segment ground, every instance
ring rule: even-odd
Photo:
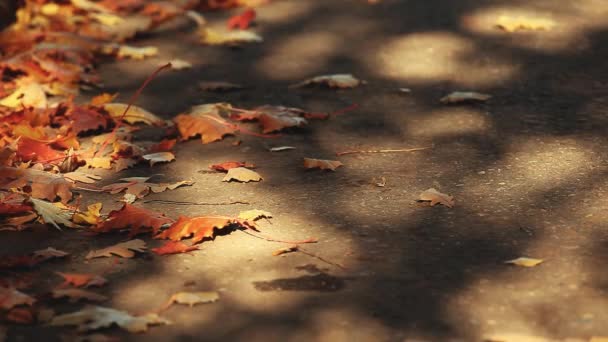
[[[21,253],[50,246],[73,253],[70,259],[50,262],[39,269],[40,288],[49,288],[60,282],[54,271],[108,272],[109,285],[98,291],[112,298],[105,305],[141,314],[159,307],[173,292],[217,289],[221,300],[211,304],[172,307],[162,314],[175,323],[133,335],[111,328],[103,333],[133,341],[478,341],[495,336],[496,341],[556,340],[587,341],[593,336],[608,336],[608,277],[603,268],[608,257],[606,131],[608,63],[608,3],[602,0],[557,1],[475,0],[384,0],[372,6],[363,0],[276,1],[259,9],[256,29],[265,42],[234,49],[198,45],[191,24],[179,22],[137,39],[135,44],[159,46],[160,56],[142,61],[109,61],[100,67],[107,92],[119,92],[123,102],[160,63],[175,57],[193,62],[193,70],[163,73],[146,89],[137,104],[168,119],[196,104],[224,101],[245,109],[272,103],[326,113],[357,104],[359,108],[273,139],[239,135],[242,144],[234,147],[235,137],[203,146],[197,139],[178,145],[174,162],[152,168],[142,166],[119,173],[101,172],[103,186],[124,177],[163,173],[163,180],[193,180],[195,185],[145,197],[149,200],[224,202],[245,201],[251,204],[204,206],[142,203],[169,216],[219,214],[231,215],[253,208],[273,212],[274,219],[260,223],[263,233],[284,239],[318,238],[320,242],[303,247],[326,261],[299,252],[273,257],[271,253],[286,244],[263,241],[239,231],[202,243],[200,251],[165,257],[146,255],[132,259],[83,261],[87,251],[125,240],[125,235],[90,236],[78,231],[61,231],[44,227],[22,232],[2,232],[0,248],[8,253]],[[221,174],[199,173],[211,164],[229,160],[242,160],[256,164],[264,180],[258,183],[224,183]],[[368,83],[353,89],[337,90],[320,88],[288,89],[287,85],[317,74],[351,73]],[[507,33],[494,26],[499,15],[549,17],[557,24],[547,31]],[[10,326],[9,341],[71,339],[73,329],[21,326]],[[447,106],[438,102],[443,95],[455,90],[473,90],[493,95],[487,103]],[[421,192],[432,187],[455,197],[455,207],[431,206],[416,202]],[[200,92],[196,84],[202,80],[242,83],[247,89],[225,93]],[[333,172],[303,169],[302,157],[340,160],[345,165]],[[418,152],[335,156],[336,152],[354,149],[406,148],[433,146]],[[104,212],[121,207],[117,195],[86,193],[86,203],[105,202]],[[543,263],[530,269],[503,263],[521,256],[545,259]],[[213,25],[221,25],[236,10],[206,16]],[[297,150],[271,153],[268,146],[293,145]],[[55,307],[64,313],[81,306],[67,305]],[[160,242],[146,239],[152,247]],[[376,186],[384,177],[386,186]]]

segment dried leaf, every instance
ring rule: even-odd
[[[5,319],[13,323],[24,324],[30,324],[34,323],[35,319],[33,308],[29,307],[27,308],[14,308],[9,311],[6,315]]]
[[[147,154],[142,156],[143,159],[148,161],[150,162],[150,166],[152,166],[157,163],[162,163],[169,162],[175,160],[175,156],[173,153],[169,152],[156,152],[158,153]]]
[[[142,47],[138,47],[126,45],[120,45],[116,53],[119,58],[129,58],[137,60],[142,60],[148,57],[152,57],[158,55],[158,48],[153,46]]]
[[[10,95],[0,100],[0,105],[12,108],[29,107],[40,108],[44,108],[48,107],[46,94],[40,84],[34,83],[29,83],[31,84],[22,85]]]
[[[219,300],[219,294],[213,290],[208,292],[179,292],[172,295],[165,306],[165,309],[174,303],[189,305],[191,307],[196,304],[211,303]]]
[[[271,152],[279,152],[283,151],[292,150],[296,149],[296,147],[290,146],[280,146],[276,147],[273,147],[268,150]]]
[[[546,18],[538,18],[522,16],[514,17],[513,16],[501,15],[497,21],[497,26],[507,32],[514,32],[522,30],[530,30],[534,31],[545,30],[551,30],[556,24],[553,20]]]
[[[184,60],[178,59],[173,59],[168,62],[171,64],[171,69],[174,70],[179,70],[188,69],[192,68],[192,64],[189,62]],[[164,65],[168,63],[162,63],[158,65],[160,66],[159,67]]]
[[[149,147],[147,152],[150,153],[163,152],[167,152],[172,150],[177,141],[176,139],[164,139],[160,142]]]
[[[493,96],[486,94],[480,93],[467,91],[465,92],[457,91],[449,94],[441,98],[439,102],[446,104],[453,104],[469,102],[485,102]]]
[[[234,134],[237,130],[235,126],[224,119],[219,115],[220,110],[214,105],[195,106],[189,113],[179,115],[173,119],[176,124],[182,139],[186,140],[200,134],[202,143],[206,144],[214,141],[221,140],[225,135]]]
[[[150,191],[157,193],[169,190],[173,190],[182,186],[189,186],[195,183],[191,181],[181,181],[173,183],[150,183],[146,182],[152,177],[133,177],[129,178],[119,179],[124,182],[107,185],[101,188],[102,191],[106,191],[112,194],[116,194],[125,191],[127,195],[133,195],[137,198],[142,198],[149,194]]]
[[[61,231],[59,224],[63,225],[63,226],[72,228],[77,227],[74,223],[70,221],[72,217],[73,211],[71,211],[64,205],[60,203],[53,203],[33,198],[29,198],[33,206],[35,211],[40,215],[45,223],[50,224],[54,226]]]
[[[309,158],[304,158],[304,167],[307,169],[318,168],[324,170],[328,170],[335,171],[335,169],[344,165],[339,161],[329,160],[325,160]]]
[[[98,302],[104,301],[108,299],[108,297],[89,291],[84,290],[80,289],[56,289],[52,291],[52,298],[59,298],[68,297],[70,302],[76,302],[80,300],[88,300]]]
[[[235,180],[240,182],[244,182],[246,183],[252,181],[257,182],[262,180],[263,178],[256,172],[243,167],[238,167],[236,168],[229,169],[226,175],[223,179],[224,182],[230,182],[231,180]]]
[[[49,325],[54,326],[58,326],[75,325],[79,326],[79,331],[86,331],[109,327],[115,324],[128,331],[134,333],[147,331],[148,325],[169,324],[171,323],[167,320],[155,314],[149,314],[141,316],[132,316],[126,312],[104,307],[96,306],[90,306],[80,311],[56,316],[52,319]]]
[[[130,258],[134,257],[136,251],[141,253],[145,252],[146,246],[145,242],[139,239],[136,239],[117,244],[103,249],[90,251],[85,258],[89,259],[101,257],[111,257],[115,255],[125,258]]]
[[[233,90],[241,89],[245,88],[241,85],[228,82],[218,81],[203,81],[198,83],[199,88],[204,91],[226,91]]]
[[[70,285],[77,287],[81,287],[102,286],[107,283],[107,279],[101,276],[93,274],[64,273],[60,272],[55,272],[59,275],[64,278],[64,283],[60,285],[60,288],[65,286]]]
[[[27,305],[32,306],[36,300],[36,299],[32,297],[13,288],[0,287],[0,309],[7,310],[19,305]]]
[[[57,258],[61,258],[69,255],[70,254],[64,251],[58,250],[52,247],[48,247],[48,248],[41,250],[33,251],[32,256],[38,260],[40,260],[38,262],[44,261],[50,259]]]
[[[129,105],[122,103],[106,103],[103,107],[113,118],[117,119],[121,118],[128,123],[133,124],[141,122],[149,125],[162,126],[166,123],[161,118],[151,113],[140,107],[132,105],[129,110],[123,118],[123,114],[126,109]]]
[[[303,109],[289,107],[264,105],[246,113],[234,113],[230,115],[232,119],[241,121],[256,120],[260,122],[264,133],[268,133],[281,130],[285,128],[294,127],[301,127],[307,125],[308,121],[303,117],[307,114]]]
[[[240,14],[233,16],[228,20],[227,27],[230,29],[240,28],[238,29],[244,30],[248,28],[253,20],[255,19],[256,15],[256,11],[250,8]]]
[[[249,210],[245,211],[239,213],[238,218],[247,221],[255,221],[262,218],[272,218],[273,216],[270,212],[262,210],[254,209],[253,210]]]
[[[228,170],[235,168],[241,167],[248,168],[255,168],[255,165],[244,162],[243,162],[227,161],[229,162],[225,162],[218,164],[214,164],[209,166],[210,169],[221,172],[228,172]]]
[[[119,94],[115,94],[103,93],[101,94],[96,96],[91,99],[90,104],[93,106],[102,106],[113,101],[118,95]]]
[[[129,228],[131,229],[130,236],[134,236],[149,229],[155,234],[160,230],[161,226],[173,222],[173,220],[159,213],[126,203],[121,209],[110,212],[107,219],[99,224],[93,230],[97,232],[107,232]]]
[[[282,248],[277,250],[272,253],[273,256],[278,256],[284,254],[295,252],[299,250],[299,249],[298,245],[293,245],[291,246]]]
[[[429,188],[420,194],[419,201],[430,201],[430,205],[433,206],[437,204],[441,204],[450,208],[454,207],[454,201],[453,197],[442,193],[433,188]]]
[[[87,211],[83,212],[77,212],[73,215],[73,219],[74,223],[81,224],[97,225],[99,223],[101,214],[100,212],[102,208],[102,203],[98,202],[90,205],[87,207]]]
[[[226,32],[213,30],[202,26],[198,31],[199,38],[201,43],[209,45],[219,45],[236,46],[247,43],[258,43],[263,41],[263,38],[259,35],[251,31],[239,30],[241,31],[232,31]]]
[[[110,157],[95,157],[91,158],[86,158],[85,160],[88,167],[94,168],[111,169],[112,158]]]
[[[365,83],[358,79],[351,74],[333,74],[331,75],[324,75],[318,76],[308,79],[296,84],[289,86],[292,88],[296,88],[303,87],[316,84],[320,84],[325,85],[331,88],[353,88],[359,85]]]
[[[64,173],[63,176],[67,179],[74,181],[76,181],[89,184],[95,183],[97,181],[102,179],[102,177],[100,176],[79,171],[73,171],[75,172]]]
[[[150,250],[158,255],[162,255],[175,254],[184,253],[200,249],[198,246],[189,246],[181,242],[172,241],[168,241],[163,245],[157,248],[153,248]]]
[[[515,259],[505,261],[505,263],[519,266],[528,267],[533,267],[543,262],[544,261],[543,259],[539,259],[524,257],[520,257]]]
[[[220,230],[232,226],[239,226],[243,228],[253,228],[253,226],[246,221],[222,216],[205,216],[201,217],[195,217],[191,218],[187,217],[181,217],[166,230],[156,236],[155,238],[164,239],[169,239],[173,241],[176,241],[193,236],[192,242],[196,243],[206,238],[213,238],[214,229]]]

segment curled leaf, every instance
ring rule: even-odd
[[[468,91],[464,92],[458,91],[457,92],[453,92],[441,98],[439,102],[446,104],[453,104],[469,102],[485,102],[493,96],[486,94]]]
[[[152,166],[157,163],[163,163],[170,162],[174,160],[175,160],[175,156],[173,153],[169,152],[156,152],[158,153],[147,154],[142,156],[143,159],[148,161],[150,162],[150,166]]]
[[[329,160],[316,159],[310,158],[304,158],[304,167],[307,169],[318,168],[324,170],[329,170],[334,171],[339,167],[344,165],[339,161]]]
[[[532,267],[536,266],[544,261],[543,259],[539,259],[525,257],[521,257],[514,259],[506,261],[504,262],[507,264],[512,264],[517,266],[528,267]]]
[[[231,180],[235,180],[240,182],[244,182],[246,183],[251,181],[258,182],[264,179],[256,172],[243,167],[233,168],[229,169],[226,175],[223,179],[224,182],[230,182]]]
[[[450,208],[454,207],[454,201],[453,197],[446,194],[440,192],[433,188],[429,188],[429,189],[422,192],[419,197],[419,201],[429,201],[431,206],[433,206],[437,204],[441,204]]]
[[[54,326],[64,326],[75,325],[79,327],[79,331],[86,331],[109,327],[114,324],[130,332],[136,333],[147,331],[148,325],[171,324],[168,320],[160,317],[156,314],[150,314],[139,316],[132,316],[126,312],[104,307],[96,306],[90,306],[82,310],[66,314],[56,316],[50,321],[49,325]]]
[[[296,88],[303,87],[315,84],[322,84],[327,86],[331,88],[353,88],[365,82],[358,79],[351,74],[334,74],[332,75],[323,75],[314,77],[292,85],[291,84],[290,88]]]

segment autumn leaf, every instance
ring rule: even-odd
[[[262,218],[272,218],[273,216],[270,212],[262,210],[254,209],[253,210],[249,210],[245,211],[239,213],[238,218],[242,220],[249,221],[255,221]]]
[[[73,303],[82,300],[87,300],[91,301],[98,302],[104,301],[108,299],[108,297],[89,291],[80,289],[76,289],[56,289],[51,292],[53,298],[59,298],[68,297],[69,301]]]
[[[501,15],[497,21],[497,27],[507,32],[514,32],[522,30],[529,30],[533,31],[544,30],[551,30],[556,24],[553,20],[546,18],[537,18],[524,16],[512,17],[514,16]]]
[[[249,168],[255,168],[255,165],[244,162],[226,161],[228,162],[223,162],[219,164],[214,164],[209,166],[210,169],[213,170],[221,172],[226,172],[231,169],[240,167]]]
[[[256,172],[248,169],[244,167],[233,168],[229,169],[226,175],[223,179],[224,182],[229,182],[233,180],[246,183],[251,181],[256,182],[261,181],[263,178]]]
[[[142,60],[148,57],[152,57],[158,55],[158,48],[153,46],[139,47],[132,46],[128,45],[119,45],[116,49],[116,54],[118,58],[128,58],[138,60]]]
[[[142,156],[143,159],[148,161],[150,162],[150,166],[152,166],[157,163],[164,163],[169,162],[175,160],[175,156],[173,153],[169,152],[156,152],[158,153],[147,154]]]
[[[470,102],[485,102],[493,96],[486,94],[468,91],[463,92],[461,91],[457,91],[449,94],[441,98],[439,102],[446,104],[454,104]]]
[[[532,267],[536,266],[544,261],[543,259],[539,259],[525,257],[521,257],[514,259],[506,261],[504,262],[507,264],[512,264],[517,266],[528,267]]]
[[[115,210],[110,212],[107,219],[92,229],[97,232],[109,232],[128,228],[131,229],[130,236],[134,236],[150,228],[155,235],[163,225],[173,222],[173,220],[159,213],[146,209],[126,203],[120,210]]]
[[[46,249],[38,250],[33,252],[32,255],[35,259],[39,260],[39,262],[55,258],[61,258],[69,255],[70,254],[64,251],[58,250],[52,247],[47,247]]]
[[[125,258],[132,258],[135,256],[135,252],[145,252],[146,246],[145,242],[139,239],[135,239],[129,241],[117,244],[103,249],[90,251],[85,257],[88,261],[88,259],[103,257],[111,257],[115,255]]]
[[[253,9],[248,9],[240,14],[232,17],[228,20],[227,27],[230,29],[240,28],[238,29],[244,30],[248,28],[253,20],[255,19],[256,15],[256,11]]]
[[[215,229],[221,230],[222,229],[231,227],[254,228],[252,225],[245,221],[229,217],[219,216],[206,216],[189,218],[182,216],[166,230],[155,236],[155,238],[164,239],[169,239],[173,241],[179,241],[182,239],[192,237],[192,243],[196,243],[206,238],[213,238]]]
[[[55,272],[62,277],[63,277],[64,281],[59,287],[64,287],[70,285],[77,287],[81,287],[102,286],[107,283],[107,279],[101,276],[93,274],[64,273],[60,272]]]
[[[115,94],[103,93],[102,94],[95,96],[91,99],[90,104],[93,106],[102,106],[113,101],[118,95],[119,94]]]
[[[84,224],[95,225],[99,223],[101,214],[100,212],[102,207],[102,203],[98,202],[90,205],[87,207],[87,211],[83,212],[79,211],[73,214],[73,222],[77,224]]]
[[[322,170],[328,170],[335,171],[335,169],[343,165],[340,161],[328,160],[317,159],[309,158],[304,158],[304,167],[307,169],[318,168]]]
[[[450,208],[454,207],[454,201],[453,197],[442,193],[433,188],[429,188],[429,189],[422,192],[419,197],[419,201],[426,201],[430,202],[430,205],[433,206],[437,204],[441,204]]]
[[[243,113],[236,112],[231,114],[231,118],[238,121],[257,120],[261,125],[264,133],[268,133],[281,130],[285,128],[294,127],[301,127],[307,125],[308,121],[303,117],[306,113],[304,110],[297,108],[278,106],[265,105],[265,106],[258,107],[253,110]]]
[[[112,119],[108,113],[100,110],[97,108],[90,108],[82,106],[73,105],[68,108],[65,115],[70,120],[69,125],[70,130],[76,134],[84,133],[90,131],[101,129],[107,129],[112,124]]]
[[[163,308],[163,310],[169,307],[174,303],[183,304],[189,305],[191,307],[196,304],[211,303],[219,300],[219,294],[214,291],[209,291],[207,292],[179,292],[172,295]]]
[[[17,144],[17,156],[23,161],[36,161],[57,164],[61,162],[66,156],[65,152],[54,149],[50,146],[48,142],[39,141],[28,138],[22,137]]]
[[[17,89],[10,95],[0,100],[0,105],[13,108],[24,107],[47,108],[47,98],[45,93],[43,89],[40,84],[34,83],[29,83],[21,86]]]
[[[364,83],[364,81],[359,80],[351,74],[335,74],[331,75],[323,75],[314,77],[292,85],[291,84],[290,88],[298,88],[317,84],[321,84],[331,88],[353,88],[359,85]]]
[[[198,246],[189,246],[181,242],[169,241],[157,248],[152,248],[151,251],[158,255],[162,255],[175,254],[184,253],[200,249]]]
[[[112,158],[110,157],[93,157],[91,158],[85,158],[86,164],[88,166],[92,168],[111,169],[112,167]]]
[[[251,31],[247,31],[243,30],[226,32],[213,30],[209,28],[203,27],[198,29],[199,41],[204,44],[211,45],[219,45],[236,46],[248,43],[258,43],[263,41],[263,38],[259,35]]]
[[[192,68],[192,64],[189,62],[184,60],[178,59],[173,59],[167,62],[171,64],[171,69],[174,70],[179,70],[188,69]],[[164,65],[167,64],[166,62],[164,63],[159,64],[159,67]]]
[[[127,113],[122,117],[128,105],[123,103],[106,103],[103,107],[113,118],[118,119],[123,118],[121,119],[130,124],[141,123],[139,122],[149,125],[162,126],[166,123],[161,118],[142,108],[137,106],[131,105]]]
[[[295,252],[299,250],[299,246],[297,245],[293,245],[291,246],[285,247],[274,251],[272,254],[273,256],[277,256],[289,253]]]
[[[120,183],[116,183],[104,186],[100,190],[115,194],[125,191],[128,194],[133,195],[138,198],[142,198],[149,194],[149,192],[158,193],[168,190],[173,190],[179,187],[191,185],[195,183],[191,181],[181,181],[173,183],[152,183],[146,182],[152,177],[133,177],[129,178],[122,178]]]
[[[109,327],[114,324],[132,333],[143,332],[147,331],[148,325],[171,324],[168,320],[160,317],[156,314],[148,314],[141,316],[132,316],[126,312],[104,307],[96,306],[90,306],[82,310],[67,314],[58,315],[53,318],[49,324],[51,326],[66,326],[75,325],[79,327],[78,331],[86,331]]]
[[[60,224],[66,227],[74,228],[78,226],[71,221],[73,211],[69,210],[66,206],[60,203],[53,203],[33,198],[29,198],[32,204],[34,209],[41,217],[45,223],[50,224],[54,226],[61,231]]]
[[[241,85],[228,82],[218,81],[202,81],[198,83],[199,88],[204,91],[226,91],[242,89],[245,88]]]
[[[149,147],[147,150],[148,153],[167,152],[172,150],[177,141],[176,139],[164,139],[160,142]]]
[[[32,297],[13,288],[0,287],[0,309],[6,310],[11,309],[16,306],[23,305],[27,305],[32,306],[36,301],[36,299]]]
[[[237,130],[235,126],[224,119],[219,115],[220,110],[213,104],[208,106],[199,106],[195,107],[188,113],[179,115],[173,119],[176,124],[181,137],[185,140],[200,135],[202,143],[206,144],[214,141],[221,140],[225,135],[234,134]]]

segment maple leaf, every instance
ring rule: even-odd
[[[193,236],[192,243],[196,243],[206,238],[213,238],[215,229],[221,230],[222,229],[232,227],[237,227],[254,229],[254,226],[246,221],[222,216],[212,216],[192,217],[194,218],[180,216],[178,220],[174,223],[166,230],[155,236],[155,238],[164,239],[169,239],[173,241],[180,241],[181,239]]]
[[[59,163],[67,156],[64,152],[56,150],[50,147],[48,142],[44,142],[22,137],[17,144],[17,156],[24,161],[43,161],[47,163]]]
[[[162,141],[149,147],[147,150],[148,153],[153,153],[171,151],[178,140],[174,139],[163,139]]]
[[[107,297],[90,291],[79,289],[56,289],[51,292],[53,298],[59,298],[68,297],[70,302],[74,303],[80,300],[86,300],[98,302],[104,301],[108,299]]]
[[[169,241],[157,248],[152,248],[151,251],[158,255],[162,255],[175,254],[184,253],[200,249],[198,246],[189,246],[181,242],[177,241]]]
[[[103,257],[110,257],[114,255],[119,256],[125,258],[131,258],[135,256],[135,251],[141,253],[145,252],[146,246],[145,242],[139,239],[136,239],[117,244],[103,249],[90,251],[86,256],[85,259],[89,259]]]
[[[67,118],[71,119],[69,126],[71,131],[77,134],[85,133],[85,132],[108,128],[112,122],[111,118],[107,113],[99,111],[98,109],[81,106],[74,106],[69,107],[65,114]]]
[[[446,104],[453,104],[471,102],[484,102],[491,98],[491,95],[474,92],[468,91],[463,92],[461,91],[457,91],[449,94],[441,98],[439,102]]]
[[[148,161],[150,162],[150,166],[152,166],[157,163],[163,163],[170,162],[174,160],[175,160],[175,156],[173,153],[169,152],[156,152],[158,153],[147,154],[142,156],[143,159]]]
[[[244,30],[248,28],[253,20],[255,19],[256,15],[256,11],[253,9],[248,9],[241,14],[231,17],[228,21],[226,26],[230,29],[240,28],[238,29]]]
[[[21,305],[32,305],[37,300],[32,297],[13,288],[0,287],[0,308],[6,310],[11,309],[16,306]]]
[[[58,287],[64,287],[70,285],[77,287],[104,286],[108,280],[98,275],[92,274],[85,274],[69,273],[55,272],[59,275],[64,278],[64,282]]]
[[[419,201],[430,201],[430,205],[433,206],[437,204],[441,204],[451,208],[454,206],[454,201],[453,197],[442,193],[433,188],[429,188],[420,194]]]
[[[237,130],[235,126],[224,119],[219,115],[221,109],[217,108],[222,104],[213,104],[209,105],[204,105],[193,107],[191,111],[185,114],[181,114],[173,119],[176,124],[181,137],[185,140],[200,135],[202,143],[206,144],[214,141],[221,140],[225,135],[234,134]]]
[[[69,210],[66,206],[60,203],[53,203],[33,198],[29,198],[32,204],[34,209],[42,218],[45,223],[50,224],[54,226],[59,230],[61,230],[59,224],[64,225],[62,226],[73,228],[78,226],[70,221],[73,215],[73,211]]]
[[[196,304],[207,303],[211,303],[219,300],[219,294],[214,291],[207,291],[203,292],[180,292],[173,294],[164,306],[163,309],[166,309],[174,303],[182,304],[186,304],[191,307]]]
[[[303,109],[280,106],[265,105],[243,113],[232,113],[231,118],[238,121],[255,120],[259,121],[262,127],[264,133],[268,133],[281,130],[285,128],[294,127],[301,127],[307,125],[308,121],[303,117],[306,113]]]
[[[142,108],[137,106],[131,105],[128,112],[122,117],[128,105],[123,103],[106,103],[103,107],[113,118],[117,119],[121,119],[128,123],[132,124],[141,122],[149,125],[162,126],[165,124],[164,120],[148,111]]]
[[[289,87],[294,88],[304,87],[315,84],[322,84],[327,86],[331,88],[353,88],[359,85],[364,83],[364,81],[359,80],[351,74],[334,74],[332,75],[323,75],[314,77],[292,85]]]
[[[32,254],[33,257],[38,260],[38,262],[44,261],[50,259],[57,258],[61,258],[69,255],[70,254],[64,251],[58,250],[52,247],[48,247],[48,248],[41,250],[34,251]]]
[[[45,93],[43,89],[40,84],[34,83],[29,83],[21,86],[10,95],[0,100],[0,105],[13,108],[20,107],[24,107],[47,108],[47,98]]]
[[[132,195],[138,198],[142,198],[149,194],[150,191],[157,193],[169,190],[173,190],[179,187],[191,185],[195,183],[191,181],[181,181],[173,183],[152,183],[146,182],[152,177],[133,177],[120,179],[123,183],[116,183],[105,186],[101,188],[102,191],[106,191],[112,194],[121,193],[119,192],[125,191],[127,195]]]
[[[146,209],[126,203],[121,209],[110,212],[107,219],[92,229],[97,232],[107,232],[129,228],[131,229],[130,236],[134,236],[147,229],[151,229],[155,235],[163,225],[173,222],[173,220],[159,213]]]
[[[100,212],[102,207],[102,203],[98,202],[90,205],[87,207],[87,211],[83,212],[79,211],[73,214],[73,219],[74,223],[79,224],[84,224],[95,225],[99,223],[101,214]]]
[[[263,178],[256,172],[243,167],[233,168],[229,169],[226,175],[222,181],[226,182],[230,182],[232,180],[236,180],[240,182],[244,182],[246,183],[251,181],[256,182],[261,181]]]
[[[132,316],[126,312],[104,307],[96,306],[91,306],[82,310],[67,314],[57,315],[51,321],[48,325],[55,326],[75,325],[79,326],[79,331],[86,331],[109,327],[114,324],[130,332],[142,332],[147,331],[148,325],[171,324],[168,320],[160,317],[156,314],[148,314],[140,316]]]
[[[209,166],[210,169],[221,172],[226,172],[231,169],[240,167],[249,168],[255,168],[255,165],[244,162],[227,161],[229,162],[225,162],[218,164],[214,164]]]
[[[304,166],[306,169],[317,168],[324,170],[328,170],[335,171],[335,169],[343,165],[340,161],[328,160],[317,159],[309,158],[304,158]]]

